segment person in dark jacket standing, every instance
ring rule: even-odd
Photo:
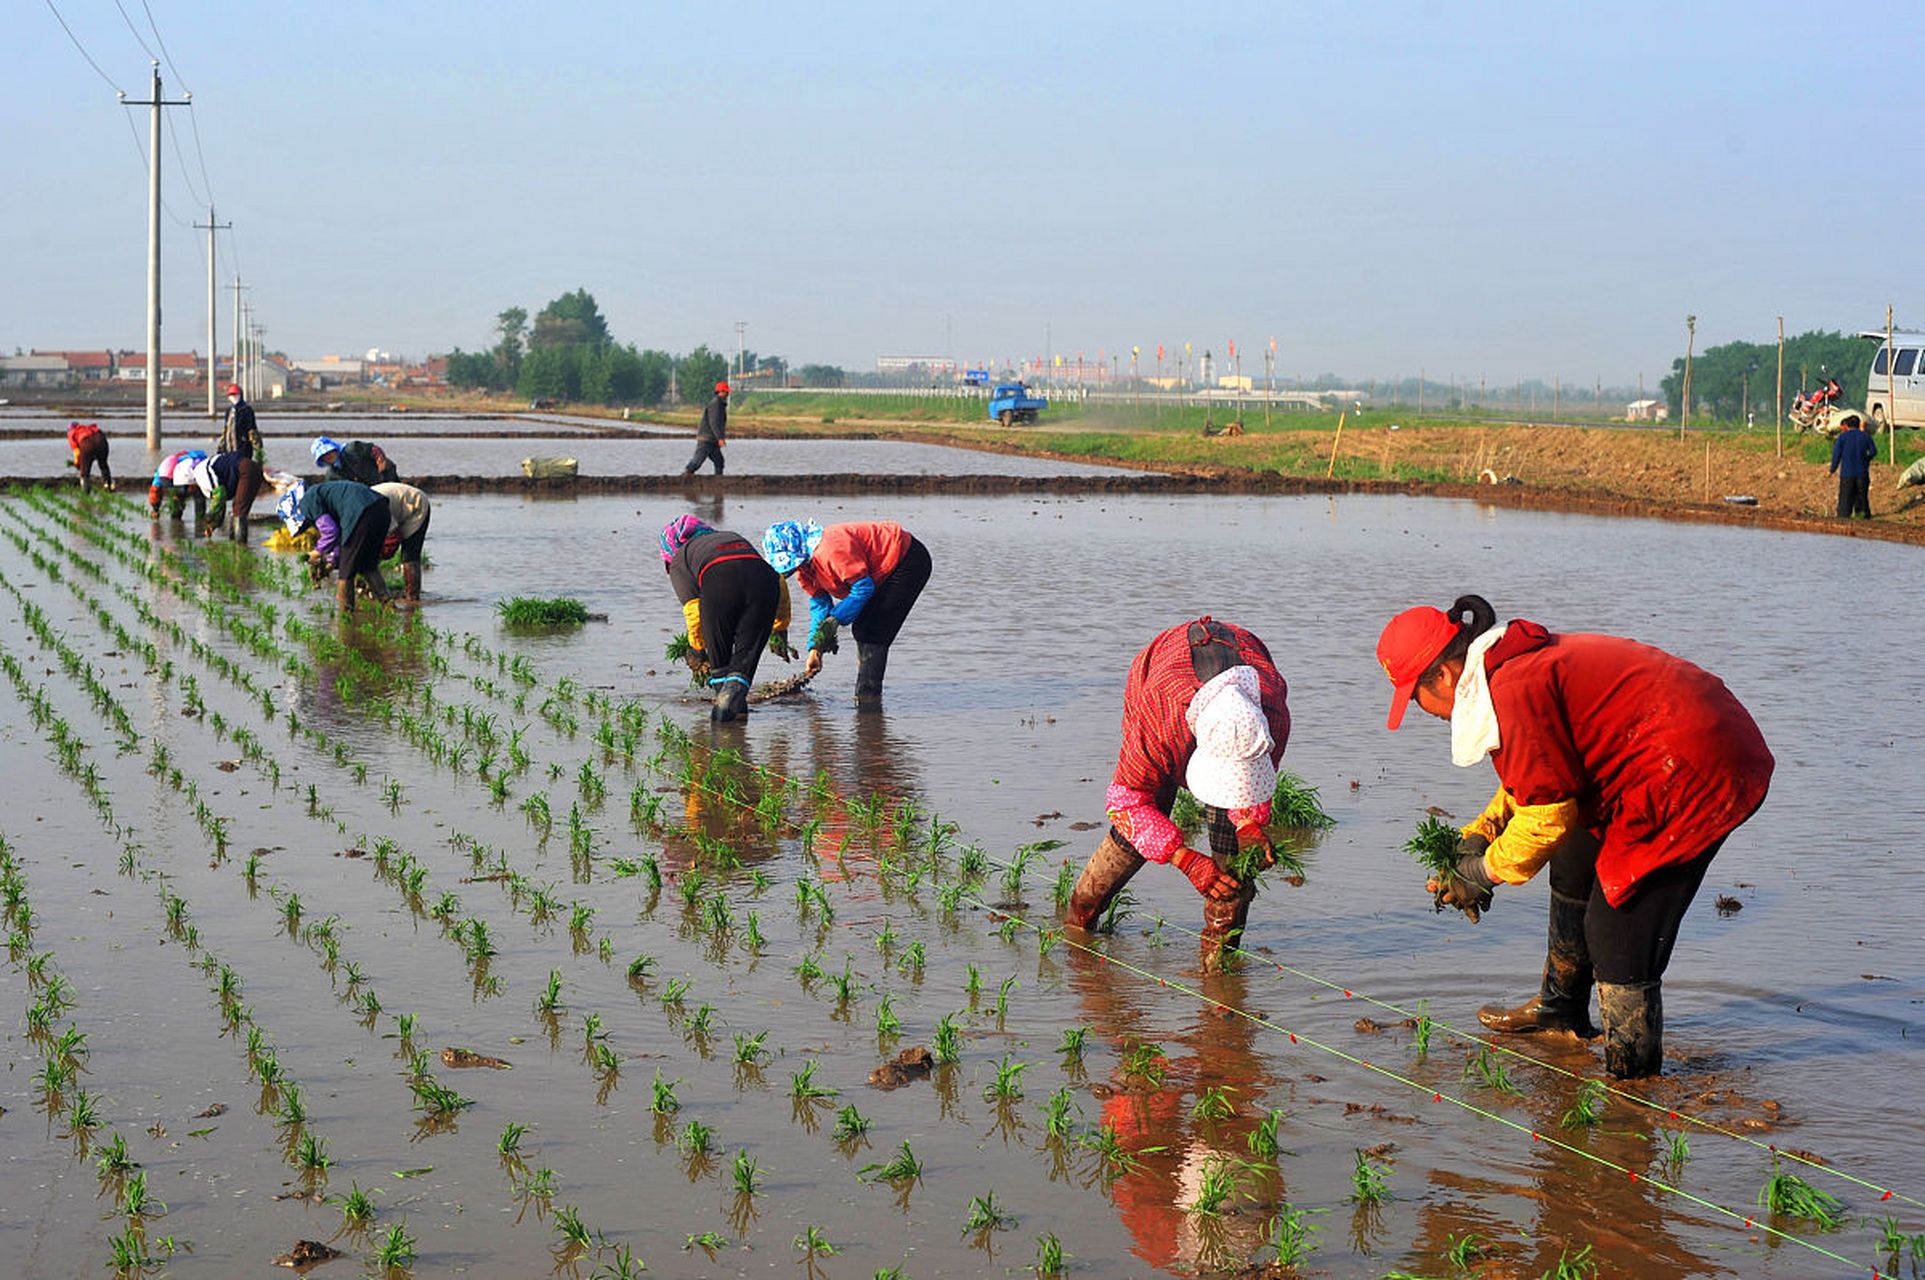
[[[696,435],[696,452],[684,470],[684,475],[694,475],[705,461],[713,461],[716,476],[723,475],[725,468],[723,449],[726,443],[727,406],[730,389],[726,380],[715,384],[715,396],[705,408]]]
[[[245,400],[240,385],[230,384],[225,388],[229,406],[224,420],[218,453],[240,452],[260,463],[264,457],[264,447],[252,405]]]
[[[691,514],[669,521],[661,536],[661,551],[667,574],[682,606],[698,673],[704,670],[715,700],[711,715],[718,722],[733,721],[746,712],[747,699],[763,649],[771,647],[788,661],[796,656],[786,640],[790,616],[787,585],[750,542],[735,533],[713,529]]]
[[[1861,428],[1861,420],[1857,414],[1850,414],[1842,419],[1843,430],[1834,440],[1828,474],[1837,474],[1839,481],[1837,508],[1837,517],[1846,518],[1861,515],[1867,519],[1873,518],[1869,503],[1870,465],[1877,457],[1877,444],[1875,438]]]
[[[342,532],[337,565],[337,601],[343,613],[354,613],[354,580],[357,575],[366,582],[375,598],[385,604],[391,599],[379,569],[380,556],[390,520],[388,499],[368,486],[350,481],[329,481],[310,486],[299,481],[284,494],[276,507],[291,537],[317,524],[322,515],[330,516]]]

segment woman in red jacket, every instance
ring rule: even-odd
[[[72,422],[67,433],[67,440],[72,454],[70,464],[79,472],[82,491],[91,490],[91,469],[98,466],[104,486],[111,492],[116,487],[109,465],[109,451],[108,438],[97,424]]]
[[[1219,967],[1223,947],[1237,943],[1255,895],[1255,884],[1230,870],[1240,851],[1249,849],[1266,864],[1274,859],[1264,830],[1290,725],[1286,685],[1263,642],[1250,631],[1205,617],[1160,632],[1133,660],[1125,687],[1121,751],[1105,803],[1112,827],[1082,871],[1066,913],[1067,923],[1090,929],[1146,860],[1176,866],[1204,898],[1203,960],[1207,969]],[[1169,815],[1181,784],[1203,805],[1211,852],[1190,849]]]
[[[1376,654],[1395,687],[1388,727],[1396,730],[1409,701],[1451,724],[1452,761],[1467,768],[1489,755],[1501,786],[1485,811],[1461,831],[1456,872],[1429,882],[1441,905],[1482,909],[1498,883],[1520,884],[1550,865],[1549,953],[1538,997],[1515,1009],[1487,1007],[1478,1015],[1486,1025],[1503,1032],[1561,1031],[1594,1036],[1588,1014],[1593,981],[1597,986],[1608,1070],[1617,1078],[1643,1077],[1661,1071],[1662,1027],[1661,982],[1684,914],[1724,840],[1756,811],[1766,796],[1774,761],[1752,717],[1717,677],[1658,649],[1614,636],[1554,633],[1521,618],[1500,626],[1487,600],[1467,594],[1446,613],[1429,607],[1406,610],[1385,626]]]
[[[890,647],[931,575],[931,558],[925,545],[895,522],[846,523],[822,527],[813,522],[779,521],[764,531],[762,555],[783,577],[793,576],[810,601],[811,619],[806,670],[811,676],[820,671],[824,654],[836,651],[836,627],[848,625],[858,645],[856,692],[857,701],[872,704],[880,698]]]

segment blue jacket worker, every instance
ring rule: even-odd
[[[1849,414],[1842,419],[1844,429],[1834,440],[1828,473],[1837,475],[1839,482],[1837,505],[1837,517],[1846,518],[1862,515],[1866,519],[1873,518],[1869,502],[1870,466],[1877,456],[1876,439],[1863,429],[1859,415]]]

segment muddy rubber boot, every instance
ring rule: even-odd
[[[1086,930],[1094,928],[1111,902],[1145,861],[1142,856],[1126,845],[1112,829],[1092,854],[1075,885],[1064,919],[1066,923]]]
[[[855,696],[859,702],[876,702],[880,700],[888,658],[888,645],[858,642],[858,664],[855,689]]]
[[[1256,894],[1255,885],[1246,879],[1235,897],[1227,900],[1204,899],[1204,927],[1201,933],[1200,953],[1203,970],[1210,973],[1231,971],[1239,958],[1234,949],[1241,944],[1250,908]]]
[[[1589,1040],[1599,1033],[1588,1017],[1593,977],[1583,926],[1588,900],[1567,897],[1554,892],[1551,896],[1547,958],[1538,996],[1516,1007],[1486,1006],[1477,1014],[1482,1025],[1506,1034],[1567,1032]]]
[[[1663,1017],[1660,981],[1626,984],[1598,983],[1600,1013],[1604,1028],[1604,1049],[1606,1069],[1612,1077],[1620,1080],[1644,1078],[1661,1074]]]
[[[711,720],[718,723],[732,722],[747,715],[747,695],[750,687],[739,677],[729,676],[714,682],[714,702],[711,712]]]
[[[420,562],[404,562],[402,566],[404,587],[403,592],[403,599],[410,603],[419,603],[421,595],[422,573]]]

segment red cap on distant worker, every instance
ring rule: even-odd
[[[729,385],[726,381],[722,381],[715,384],[715,393],[721,395],[726,395],[730,393],[730,389]]]
[[[1456,636],[1458,627],[1446,613],[1433,607],[1421,606],[1409,609],[1395,616],[1382,631],[1376,651],[1379,662],[1395,686],[1387,726],[1392,731],[1398,728],[1419,681]]]
[[[225,394],[232,396],[238,396],[242,394],[242,390],[238,384],[229,384],[225,390]]]

